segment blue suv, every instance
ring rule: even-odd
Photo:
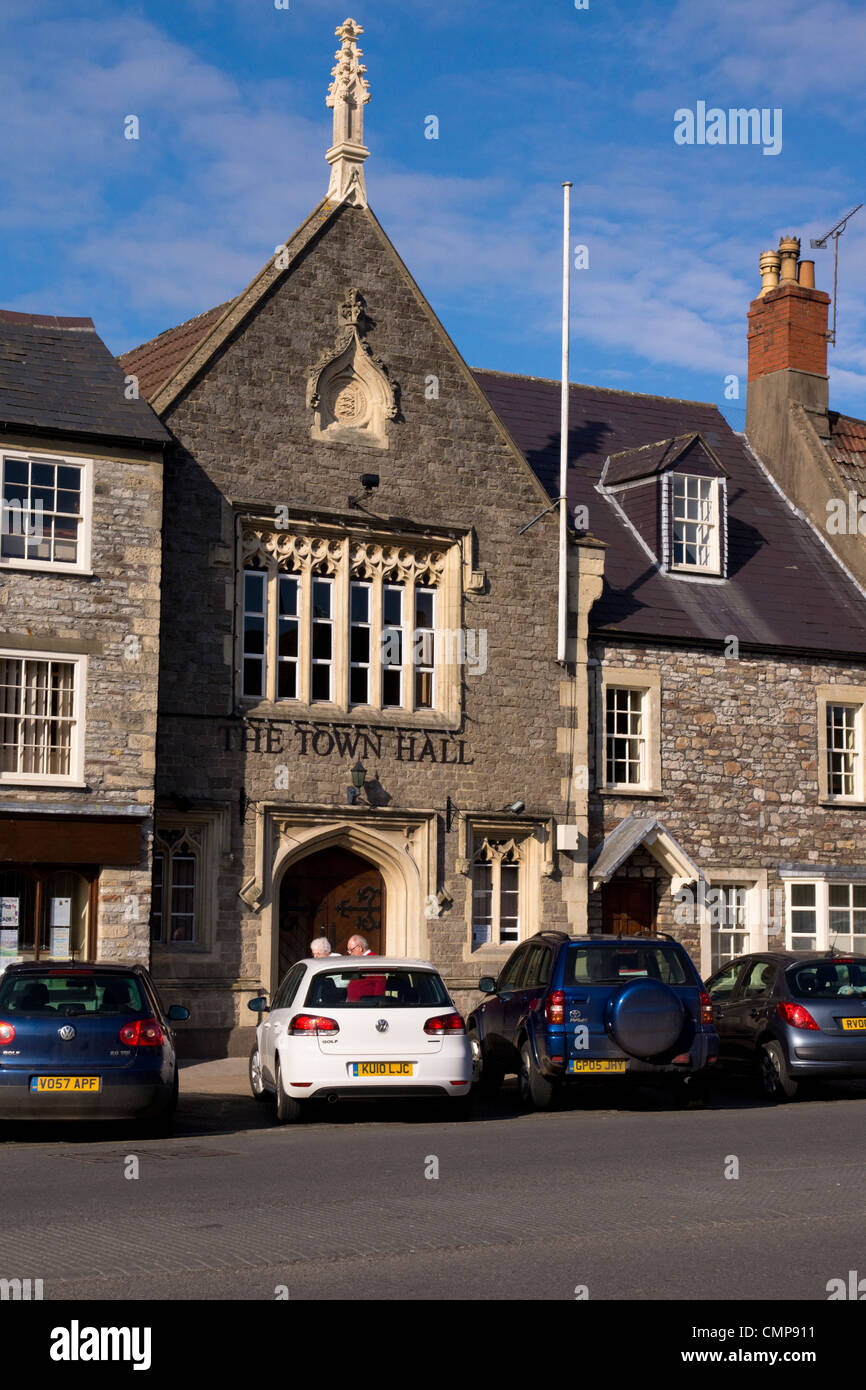
[[[571,937],[562,932],[550,931],[536,934],[516,949],[497,978],[483,977],[478,986],[488,997],[468,1016],[467,1029],[472,1050],[474,1078],[480,1090],[495,1094],[507,1073],[517,1072],[521,1099],[526,1106],[549,1108],[561,1088],[593,1078],[624,1077],[634,1081],[657,1080],[668,1086],[678,1104],[704,1103],[708,1068],[718,1057],[719,1041],[714,1025],[712,1005],[686,949],[669,935]]]

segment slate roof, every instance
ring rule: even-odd
[[[827,446],[829,455],[837,465],[846,483],[861,496],[866,495],[866,421],[841,415],[837,412],[829,412],[830,440]]]
[[[810,525],[798,517],[769,479],[742,437],[734,433],[715,405],[572,384],[570,391],[568,499],[571,509],[580,504],[588,507],[589,533],[607,543],[604,591],[591,613],[591,630],[635,638],[652,637],[676,641],[705,640],[722,643],[733,634],[743,646],[866,655],[866,600]],[[728,473],[728,579],[713,583],[670,575],[659,568],[610,499],[595,489],[607,456],[692,432],[699,432]],[[560,383],[555,381],[477,370],[473,372],[490,402],[552,498],[559,493]]]
[[[635,638],[724,643],[734,635],[745,648],[781,648],[866,657],[866,600],[808,523],[799,518],[771,482],[741,436],[734,433],[715,405],[571,384],[568,503],[588,507],[590,534],[607,543],[604,590],[590,617],[593,631]],[[655,445],[654,467],[663,467],[670,447],[684,446],[699,433],[728,475],[728,578],[715,584],[674,576],[659,569],[610,499],[595,490],[607,456],[629,454],[619,462],[625,475],[635,463],[635,452]],[[558,495],[560,382],[475,369],[472,374],[552,499]],[[160,335],[119,358],[124,370],[139,375],[142,394],[152,398],[233,303],[233,299]],[[845,447],[852,467],[863,467],[862,490],[866,494],[866,425],[838,415],[837,448]]]
[[[155,338],[124,353],[118,359],[125,372],[138,376],[140,394],[150,401],[186,358],[202,340],[210,329],[222,316],[235,300],[229,300],[214,308],[162,333]]]
[[[163,444],[171,437],[145,399],[127,400],[124,394],[124,372],[97,334],[91,319],[31,314],[0,310],[0,425],[47,432]]]

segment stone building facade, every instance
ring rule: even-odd
[[[324,933],[337,951],[360,929],[373,949],[432,959],[461,1006],[475,1002],[478,977],[496,972],[518,942],[542,927],[627,933],[667,929],[684,941],[705,973],[729,956],[772,943],[858,946],[866,925],[866,643],[864,591],[714,406],[579,386],[570,387],[568,645],[564,664],[557,657],[559,383],[467,369],[366,203],[362,110],[369,96],[353,21],[344,23],[329,100],[335,111],[329,194],[240,295],[121,358],[172,435],[166,458],[152,967],[165,994],[194,1008],[186,1047],[206,1054],[247,1049],[253,1023],[244,1006]]]
[[[167,434],[146,402],[137,398],[89,320],[5,312],[0,312],[0,394],[2,517],[0,543],[0,957],[5,964],[14,959],[149,959],[151,867],[158,683],[163,449]]]

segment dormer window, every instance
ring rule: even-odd
[[[685,578],[725,578],[727,567],[727,470],[701,434],[691,433],[625,450],[607,457],[598,488],[608,498],[660,569]]]
[[[720,569],[720,492],[719,479],[678,473],[673,473],[670,477],[671,503],[671,568],[678,570],[688,570],[718,574]]]

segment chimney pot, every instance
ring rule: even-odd
[[[781,258],[778,252],[771,249],[762,251],[759,262],[762,285],[758,298],[762,297],[778,286],[781,263]]]
[[[800,251],[800,239],[795,237],[781,237],[779,245],[779,252],[781,259],[780,285],[797,282],[797,263]]]
[[[814,261],[803,260],[799,262],[798,271],[798,282],[801,287],[815,289],[815,275],[814,271],[815,265]]]

